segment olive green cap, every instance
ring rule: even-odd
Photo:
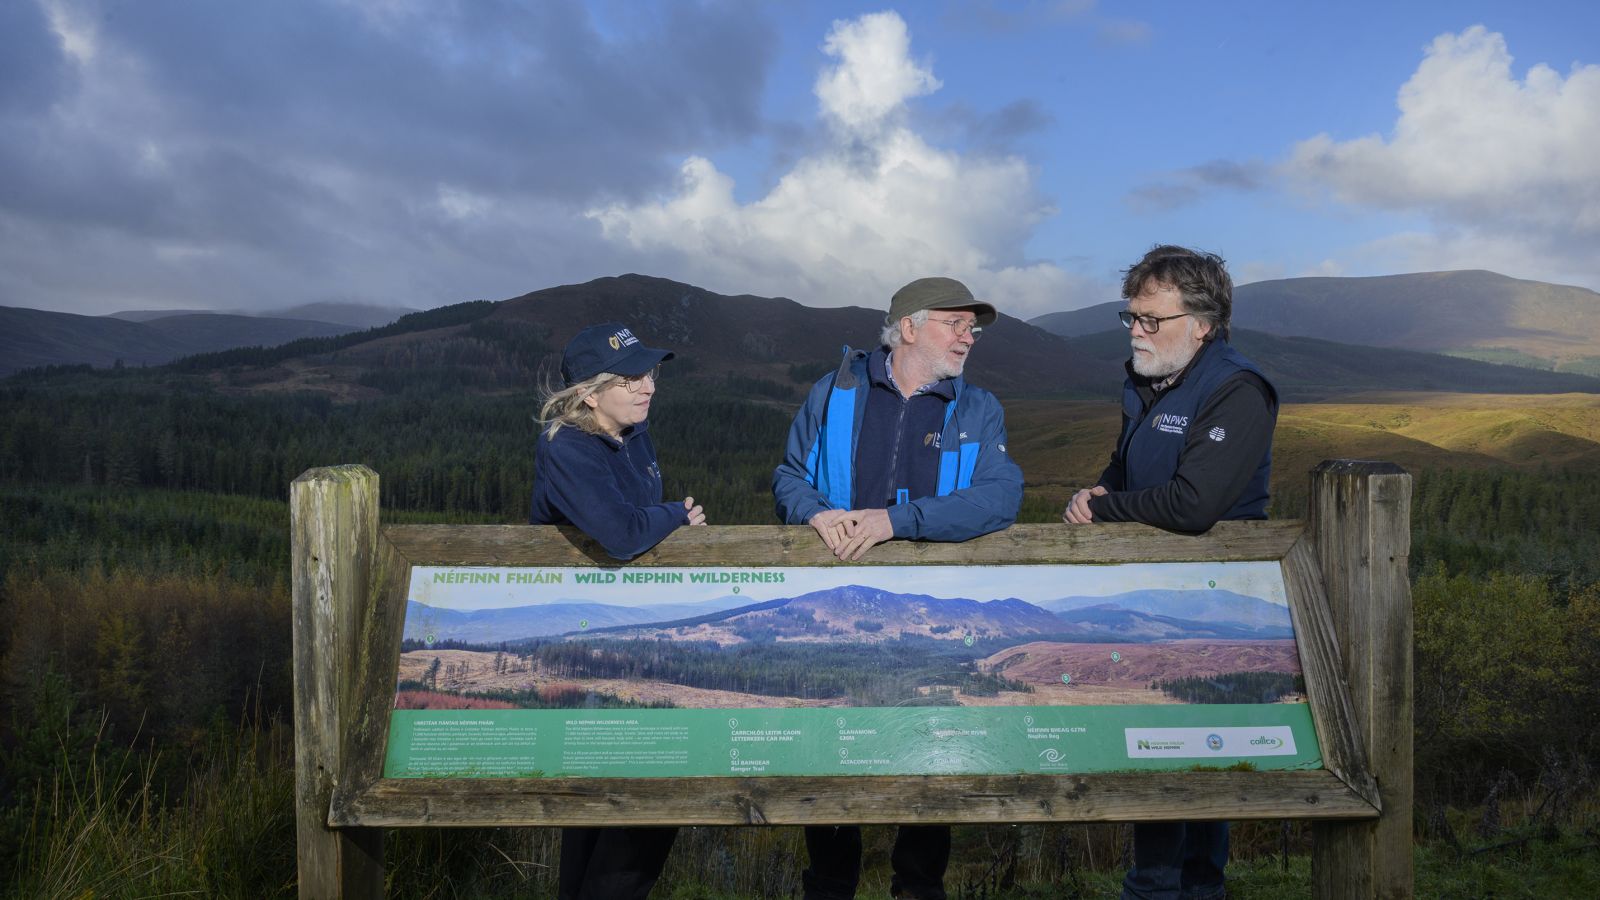
[[[971,291],[960,281],[944,277],[927,277],[914,280],[897,291],[892,297],[888,315],[889,322],[895,322],[904,317],[923,310],[940,310],[969,309],[975,313],[977,326],[988,326],[997,319],[997,311],[993,305],[975,299]]]

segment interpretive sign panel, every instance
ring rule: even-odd
[[[1265,770],[1321,768],[1323,761],[1311,715],[1278,561],[1104,565],[620,568],[412,567],[384,777],[628,777],[1087,773],[1236,766]]]

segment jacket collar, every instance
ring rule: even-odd
[[[888,366],[889,352],[888,348],[881,347],[868,357],[868,374],[873,385],[882,387],[900,394],[899,388],[893,379]],[[957,383],[961,378],[958,376],[934,382],[927,386],[919,393],[936,395],[948,401],[956,398],[958,391]]]
[[[1174,389],[1181,385],[1212,350],[1213,346],[1228,343],[1225,339],[1218,337],[1201,345],[1189,362],[1176,376],[1164,376],[1160,378],[1151,378],[1138,374],[1133,368],[1131,358],[1125,361],[1124,366],[1128,377],[1134,386],[1142,391],[1156,392],[1156,385],[1165,383],[1160,392],[1165,393]]]
[[[620,439],[600,431],[593,435],[605,445],[614,450],[619,450],[629,443],[633,442],[647,432],[649,424],[647,420],[634,426],[630,426],[623,431]]]

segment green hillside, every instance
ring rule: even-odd
[[[1582,394],[1524,396],[1483,394],[1378,393],[1352,396],[1349,402],[1285,404],[1274,436],[1274,514],[1298,517],[1303,504],[1306,474],[1316,463],[1329,458],[1389,459],[1414,472],[1443,469],[1536,471],[1546,469],[1600,472],[1600,395]],[[1009,403],[1006,416],[1013,452],[1024,469],[1030,503],[1059,511],[1074,489],[1092,484],[1104,467],[1118,435],[1120,412],[1115,403],[1067,403],[1031,400]]]

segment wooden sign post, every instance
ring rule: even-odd
[[[1313,876],[1319,898],[1410,897],[1411,610],[1407,579],[1409,476],[1385,463],[1329,462],[1313,472],[1311,521],[1223,522],[1199,537],[1176,535],[1139,525],[1021,525],[959,545],[893,542],[874,548],[869,566],[1099,566],[1184,563],[1276,563],[1281,575],[1322,765],[1274,770],[1136,770],[1131,736],[1127,763],[1076,773],[967,769],[968,774],[716,774],[691,777],[577,777],[546,769],[539,777],[439,777],[433,769],[387,778],[385,760],[413,567],[567,567],[589,572],[620,567],[574,530],[526,526],[378,526],[378,475],[359,465],[308,470],[292,486],[297,824],[301,898],[382,896],[382,829],[406,827],[667,824],[691,825],[1079,822],[1294,818],[1317,820]],[[624,573],[685,567],[841,567],[807,527],[747,526],[683,529],[622,569]]]
[[[291,490],[294,692],[297,845],[300,897],[305,898],[383,896],[382,831],[372,828],[330,829],[327,813],[338,780],[346,773],[348,717],[354,708],[355,669],[362,652],[362,623],[371,598],[373,560],[378,545],[379,489],[378,475],[363,465],[313,469],[294,480]]]
[[[1313,469],[1308,530],[1318,559],[1343,659],[1343,675],[1350,692],[1358,739],[1365,744],[1383,812],[1376,820],[1357,823],[1320,822],[1315,828],[1314,885],[1317,898],[1399,898],[1413,896],[1412,820],[1413,758],[1412,606],[1408,578],[1411,477],[1393,463],[1365,461],[1327,461]]]

